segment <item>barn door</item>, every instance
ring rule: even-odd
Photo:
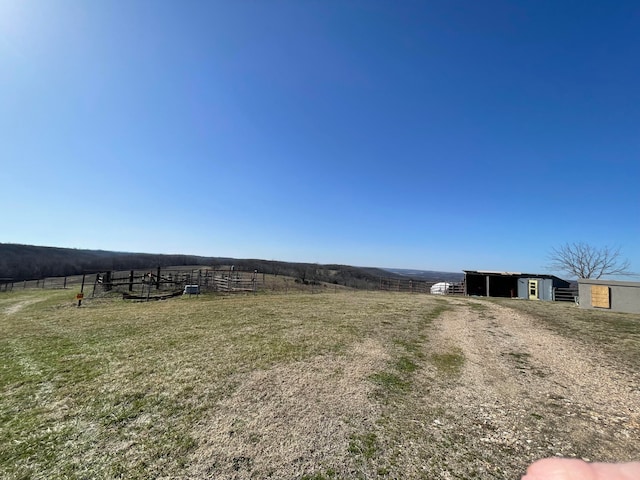
[[[528,282],[529,299],[538,299],[539,297],[539,287],[538,280],[531,280],[531,278]]]

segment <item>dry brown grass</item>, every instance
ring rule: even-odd
[[[357,470],[354,460],[348,453],[349,437],[356,432],[367,429],[378,415],[377,408],[369,399],[373,387],[366,378],[384,365],[387,356],[383,347],[374,340],[368,339],[352,346],[345,355],[320,355],[307,360],[249,373],[238,378],[238,388],[201,421],[201,427],[198,431],[198,447],[192,455],[193,464],[187,476],[198,478],[213,476],[217,478],[298,478],[308,473],[333,471],[342,478]]]
[[[16,291],[0,295],[0,475],[4,478],[88,478],[293,479],[308,480],[390,478],[513,478],[556,437],[570,443],[568,432],[552,433],[564,411],[552,402],[525,414],[519,407],[534,408],[536,397],[524,395],[531,381],[546,382],[533,367],[536,357],[516,350],[521,344],[507,337],[508,318],[499,326],[492,316],[506,314],[488,302],[380,292],[344,292],[328,289],[321,293],[264,294],[227,297],[203,295],[148,303],[131,303],[112,296],[86,301],[80,309],[68,291]],[[600,437],[614,443],[618,437],[605,429],[632,425],[629,419],[605,427]],[[467,332],[472,325],[491,349],[487,354]],[[600,451],[580,444],[584,455]],[[510,378],[523,375],[515,385]],[[627,454],[624,445],[615,450]]]
[[[220,478],[254,478],[271,473],[277,478],[294,478],[312,475],[355,475],[365,467],[348,447],[377,420],[377,403],[370,401],[374,391],[384,388],[369,379],[372,374],[386,371],[395,354],[424,333],[425,320],[437,305],[431,297],[372,293],[271,295],[227,297],[205,296],[150,303],[128,303],[114,297],[88,301],[79,309],[68,292],[28,291],[7,294],[0,300],[5,312],[2,319],[2,419],[1,473],[7,478],[98,477],[155,478],[159,477]]]

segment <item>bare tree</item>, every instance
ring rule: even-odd
[[[549,256],[550,262],[549,268],[555,271],[562,271],[580,278],[593,278],[597,279],[607,275],[631,275],[630,266],[629,261],[621,257],[620,249],[606,246],[600,248],[581,242],[575,243],[567,243],[557,248],[553,248]]]

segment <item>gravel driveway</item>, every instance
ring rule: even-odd
[[[640,385],[638,372],[631,372],[616,364],[615,360],[580,343],[551,332],[531,317],[491,302],[471,299],[450,300],[456,307],[435,320],[432,348],[450,351],[461,351],[466,361],[459,377],[448,382],[434,382],[427,378],[423,386],[433,409],[441,408],[442,415],[432,421],[426,432],[445,445],[449,445],[445,465],[438,474],[443,478],[517,478],[527,464],[536,459],[549,456],[573,457],[596,461],[627,461],[640,459]],[[467,458],[483,459],[470,470]]]

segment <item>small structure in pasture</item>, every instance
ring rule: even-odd
[[[445,295],[449,293],[452,288],[453,284],[448,282],[439,282],[437,283],[436,283],[430,287],[430,292],[431,294],[440,295]]]
[[[552,275],[515,272],[483,271],[465,270],[465,294],[471,296],[504,297],[510,298],[535,299],[551,301],[555,299],[555,290],[559,288],[570,288],[570,283]]]
[[[632,282],[601,279],[578,279],[579,304],[581,308],[592,309],[603,309],[613,311],[631,313],[640,313],[640,282]]]
[[[187,294],[192,295],[199,294],[199,285],[195,284],[190,284],[192,285],[185,285],[184,289],[183,294]]]

